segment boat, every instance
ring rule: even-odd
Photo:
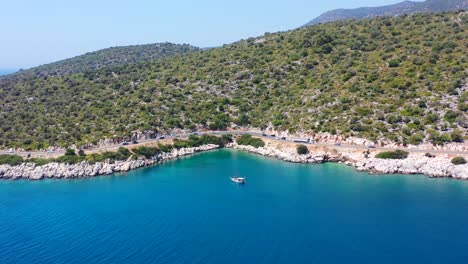
[[[230,178],[231,180],[232,181],[239,184],[244,184],[246,180],[245,178],[241,177],[232,177]]]

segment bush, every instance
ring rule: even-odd
[[[155,147],[148,147],[143,146],[133,149],[133,152],[138,155],[143,156],[148,159],[153,157],[160,153],[161,152],[159,148]]]
[[[408,157],[409,153],[405,151],[399,150],[394,151],[382,152],[376,155],[376,158],[383,159],[405,159]]]
[[[37,158],[33,158],[26,161],[32,163],[33,163],[37,166],[40,166],[45,165],[54,161],[53,159]]]
[[[454,130],[450,135],[451,138],[453,142],[461,143],[465,140],[464,139],[462,132],[458,130]]]
[[[6,164],[9,165],[14,166],[22,164],[24,161],[22,157],[18,155],[0,155],[0,165]]]
[[[73,155],[69,155],[65,154],[64,156],[59,157],[54,160],[59,163],[74,164],[78,163],[85,160],[86,157],[82,156]],[[74,151],[73,152],[74,154]]]
[[[125,160],[132,155],[131,154],[131,153],[127,148],[121,147],[120,146],[117,152],[118,156],[117,158],[120,160]]]
[[[390,61],[389,61],[388,65],[393,68],[395,67],[399,67],[400,63],[400,61],[395,59]]]
[[[466,164],[467,162],[463,157],[457,156],[459,157],[454,157],[451,161],[451,163],[455,165],[459,165]]]
[[[300,144],[299,146],[298,144],[296,149],[298,154],[300,155],[304,155],[309,153],[309,148],[308,150],[307,146]]]
[[[67,156],[75,156],[76,154],[74,150],[69,148],[67,148],[65,154]]]
[[[265,144],[263,140],[259,138],[254,138],[250,135],[248,134],[244,134],[246,135],[243,135],[236,140],[237,144],[242,145],[248,145],[252,146],[256,148],[265,146]]]

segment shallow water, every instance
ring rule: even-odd
[[[336,164],[310,165],[287,163],[233,150],[219,150],[124,174],[80,180],[12,181],[0,181],[0,263],[351,263],[464,263],[468,258],[468,181],[444,179],[430,179],[424,176],[386,175],[373,175],[357,172],[352,168]],[[244,186],[235,185],[228,178],[234,175],[246,176],[248,183]]]

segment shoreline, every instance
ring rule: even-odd
[[[458,165],[452,165],[450,157],[436,157],[432,158],[426,157],[422,154],[412,154],[406,159],[379,159],[374,157],[378,152],[369,153],[367,158],[365,152],[347,151],[343,151],[339,152],[334,149],[327,149],[310,151],[309,154],[303,155],[297,154],[296,149],[289,144],[272,144],[268,141],[266,147],[255,148],[251,146],[238,145],[233,142],[226,147],[230,148],[240,150],[288,162],[297,163],[306,163],[315,164],[327,162],[332,162],[344,164],[353,167],[359,171],[382,174],[407,174],[411,175],[416,174],[423,175],[433,178],[451,178],[468,180],[468,164]]]
[[[378,159],[373,157],[376,153],[371,153],[367,158],[363,152],[349,151],[341,151],[325,148],[319,150],[315,149],[304,155],[297,154],[294,144],[283,144],[276,142],[267,141],[267,146],[258,148],[233,143],[227,144],[226,148],[247,152],[287,162],[310,164],[318,164],[328,162],[334,162],[351,166],[359,171],[383,174],[419,174],[431,177],[438,177],[468,180],[468,164],[458,165],[451,164],[449,157],[441,157],[429,158],[422,155],[411,154],[407,159],[397,160]],[[151,159],[143,159],[108,162],[99,162],[92,164],[84,161],[76,164],[51,163],[40,166],[30,163],[24,163],[18,166],[0,165],[0,180],[17,180],[21,179],[30,180],[55,179],[77,179],[95,177],[128,171],[159,164],[169,160],[173,160],[198,153],[219,149],[221,146],[209,144],[198,147],[175,149],[167,153],[162,153]],[[314,146],[308,146],[309,150]]]
[[[169,160],[173,160],[198,153],[219,149],[218,145],[209,144],[198,147],[175,149],[170,152],[160,154],[150,159],[145,159],[141,158],[136,160],[129,159],[124,161],[104,162],[98,162],[91,164],[85,161],[75,164],[68,164],[55,162],[39,166],[32,163],[23,163],[17,166],[5,165],[0,165],[0,180],[21,180],[19,179],[30,180],[57,179],[75,179],[88,178],[108,175],[116,173],[124,172],[159,164]]]

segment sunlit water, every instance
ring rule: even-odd
[[[377,176],[357,172],[352,168],[336,164],[312,165],[292,164],[232,150],[219,150],[124,174],[82,180],[0,181],[0,263],[458,263],[465,263],[468,259],[468,182],[446,179],[430,179],[423,176],[383,175]],[[244,186],[235,185],[228,178],[234,175],[246,176],[248,183]]]

